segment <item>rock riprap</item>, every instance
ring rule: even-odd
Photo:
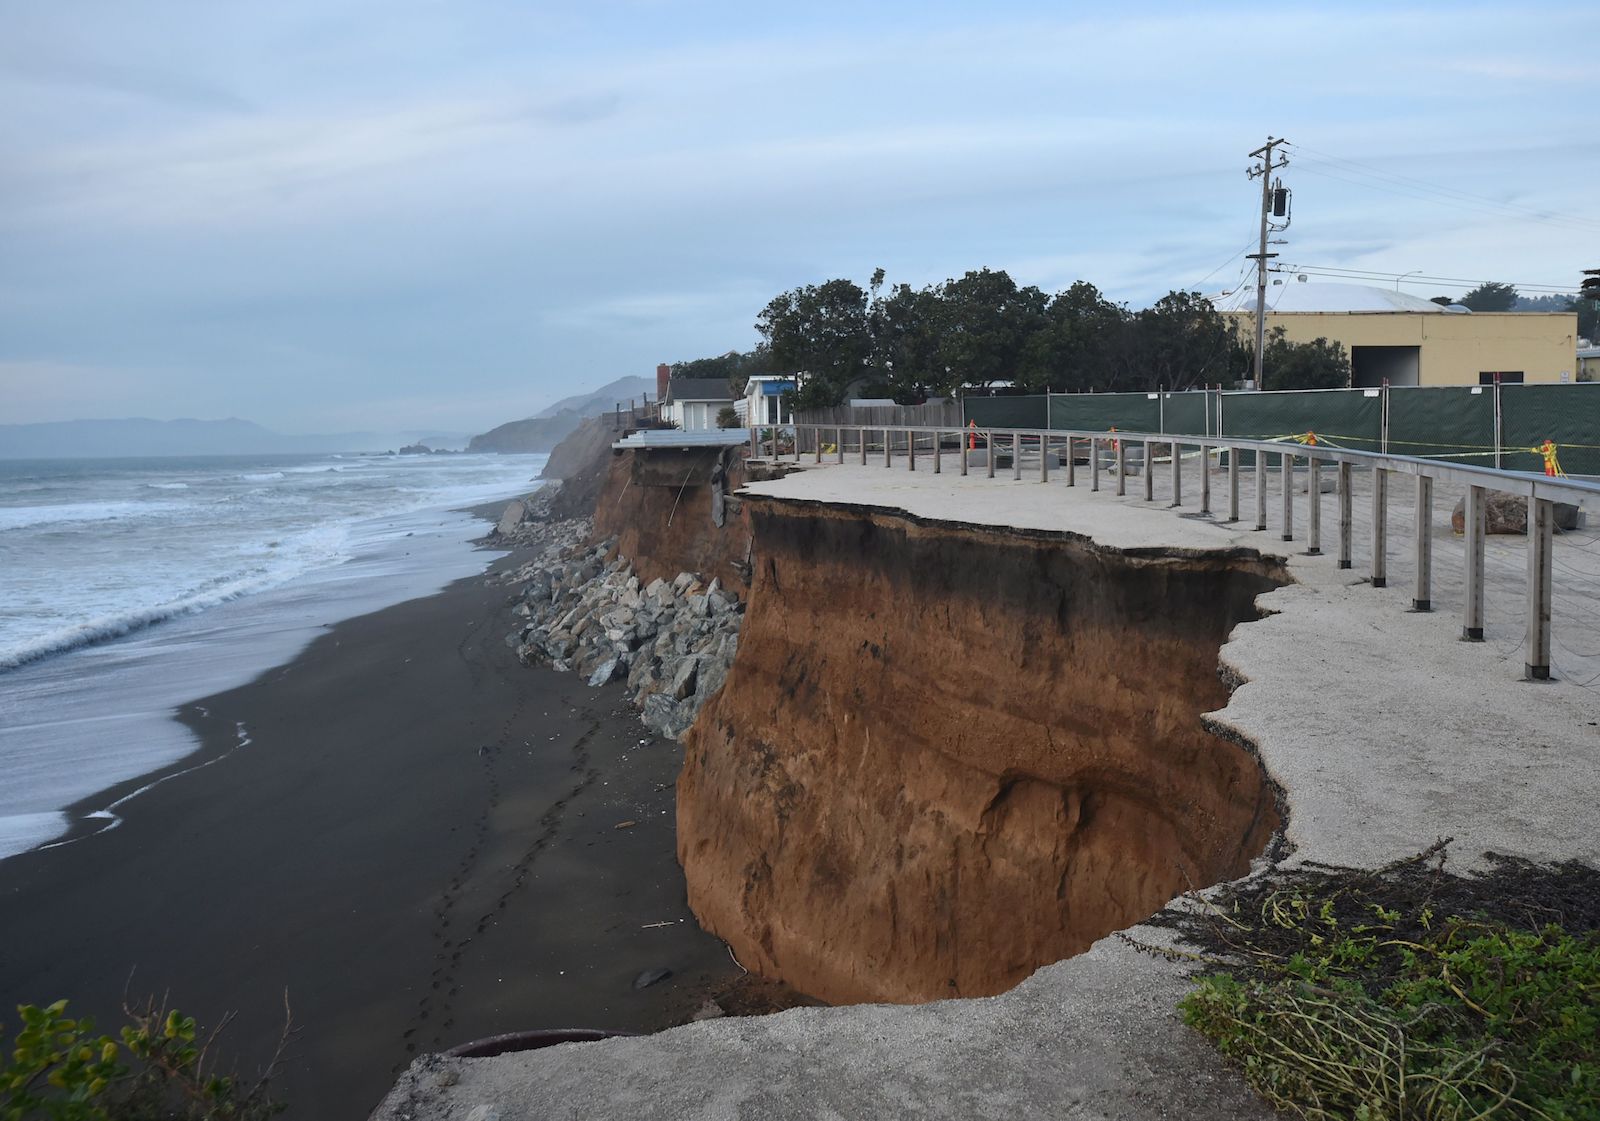
[[[513,601],[512,612],[524,621],[506,640],[522,661],[579,673],[595,686],[625,679],[631,701],[642,710],[642,722],[660,734],[676,738],[688,728],[705,702],[721,688],[737,651],[744,606],[715,579],[705,584],[696,573],[682,572],[670,582],[659,578],[643,586],[626,557],[610,557],[616,545],[614,537],[592,545],[572,541],[571,522],[548,522],[540,526],[550,544],[511,574],[523,588]],[[530,544],[540,538],[523,537]]]

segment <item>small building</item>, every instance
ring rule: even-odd
[[[1579,348],[1577,352],[1577,381],[1595,382],[1600,381],[1600,345]]]
[[[1303,343],[1322,338],[1342,344],[1350,357],[1353,387],[1469,385],[1503,383],[1571,382],[1577,368],[1577,318],[1574,312],[1472,312],[1455,305],[1445,307],[1404,292],[1364,285],[1310,282],[1302,278],[1275,279],[1267,294],[1266,330],[1282,328],[1288,342]],[[1245,337],[1253,336],[1255,288],[1247,285],[1236,292],[1213,301],[1218,308],[1231,316]]]
[[[725,378],[674,378],[667,380],[666,391],[661,402],[661,419],[674,423],[685,432],[717,428],[717,416],[721,409],[733,406],[736,400]]]
[[[786,375],[754,375],[747,380],[744,397],[734,406],[744,427],[789,425],[794,422],[792,407],[784,401],[784,394],[794,392],[797,387],[796,378]]]

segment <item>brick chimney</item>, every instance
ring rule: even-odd
[[[658,364],[656,371],[658,400],[664,400],[668,393],[671,368],[668,364]]]

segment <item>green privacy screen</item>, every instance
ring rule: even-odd
[[[1279,439],[1313,433],[1327,445],[1366,451],[1384,451],[1385,404],[1382,392],[1374,389],[1265,392],[1108,393],[964,399],[965,416],[982,427],[1168,433],[1196,436],[1220,434],[1251,439]],[[1501,385],[1500,392],[1502,467],[1513,470],[1542,471],[1544,458],[1532,450],[1548,438],[1558,444],[1560,466],[1570,475],[1600,475],[1600,384]],[[1387,392],[1387,451],[1392,454],[1444,459],[1493,467],[1495,462],[1495,387],[1391,387]]]
[[[1382,401],[1378,390],[1345,390],[1224,393],[1222,406],[1223,432],[1228,435],[1260,439],[1272,439],[1314,433],[1320,441],[1339,447],[1371,451],[1378,450],[1381,435]]]
[[[978,427],[1041,429],[1048,427],[1047,398],[1044,394],[1031,396],[985,397],[964,397],[963,402],[965,422],[975,422]]]
[[[1543,471],[1543,457],[1529,450],[1547,439],[1557,443],[1560,467],[1569,475],[1600,475],[1600,384],[1505,385],[1501,386],[1502,443],[1505,449],[1501,466],[1510,470]]]
[[[1053,394],[1050,399],[1050,428],[1055,429],[1071,429],[1091,431],[1107,431],[1114,427],[1120,431],[1155,432],[1158,427],[1159,403],[1153,394],[1139,393]]]
[[[1408,387],[1390,388],[1388,450],[1391,454],[1437,458],[1490,467],[1494,466],[1494,415],[1492,387]]]

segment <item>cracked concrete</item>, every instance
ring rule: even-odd
[[[1540,860],[1600,860],[1600,543],[1593,528],[1556,539],[1555,682],[1521,681],[1525,547],[1523,537],[1489,539],[1486,642],[1460,642],[1461,546],[1447,525],[1455,493],[1435,494],[1433,613],[1411,613],[1411,493],[1391,480],[1388,588],[1368,582],[1368,480],[1358,471],[1354,568],[1340,571],[1332,555],[1304,556],[1305,494],[1296,495],[1297,542],[1281,542],[1276,471],[1270,477],[1267,533],[1197,515],[1199,481],[1188,472],[1185,508],[1170,510],[1166,471],[1158,470],[1155,502],[1145,503],[1140,479],[1119,499],[1112,480],[1067,489],[1060,472],[1048,483],[957,475],[952,454],[938,476],[924,454],[917,467],[815,466],[746,490],[795,502],[855,503],[943,521],[1079,534],[1113,548],[1253,549],[1285,557],[1296,583],[1259,597],[1267,618],[1238,626],[1221,652],[1222,670],[1241,683],[1225,708],[1206,717],[1216,729],[1254,746],[1288,803],[1288,860],[1375,867],[1453,835],[1453,861],[1471,865],[1485,849]],[[456,1121],[486,1107],[502,1117],[805,1118],[856,1117],[1049,1118],[1272,1117],[1172,1009],[1186,987],[1179,966],[1135,951],[1115,935],[1078,957],[1046,967],[1000,997],[922,1005],[798,1009],[763,1018],[706,1022],[647,1037],[568,1046],[487,1060],[420,1060],[373,1116]],[[1323,495],[1323,548],[1335,549],[1335,496]],[[1226,512],[1225,475],[1213,475],[1213,508]],[[1242,510],[1254,522],[1249,472],[1244,473]],[[1155,943],[1162,934],[1135,927],[1134,935]]]

